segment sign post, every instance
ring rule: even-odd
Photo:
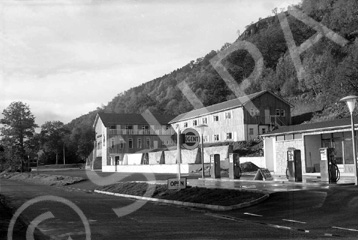
[[[180,140],[181,132],[179,126],[177,129],[177,156],[178,172],[178,183],[182,183],[181,182],[181,171],[180,167],[181,159],[181,144]],[[179,185],[178,184],[180,190],[180,184]]]

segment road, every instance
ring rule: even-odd
[[[46,235],[63,239],[85,239],[86,229],[83,222],[88,222],[91,235],[91,239],[180,239],[316,239],[333,237],[337,239],[358,239],[358,220],[356,216],[358,212],[358,189],[354,186],[336,186],[308,188],[301,188],[306,190],[293,189],[293,191],[276,192],[272,193],[269,199],[258,205],[238,210],[226,212],[219,212],[179,207],[153,203],[137,202],[133,200],[103,195],[89,192],[94,188],[93,182],[87,181],[60,188],[6,180],[1,180],[0,187],[0,194],[5,195],[15,209],[19,209],[21,205],[33,199],[44,200],[33,204],[23,210],[28,223],[36,219],[39,227]],[[25,239],[24,237],[31,227],[23,227],[15,225],[17,235],[15,239]],[[120,177],[122,181],[133,180],[147,180],[139,174],[128,174]],[[84,172],[67,171],[59,174],[63,175],[84,176]],[[156,179],[167,179],[167,175],[156,175]],[[101,177],[108,177],[113,175],[100,173]],[[247,183],[249,187],[253,183]]]
[[[286,239],[291,238],[306,239],[318,237],[300,232],[276,228],[250,221],[234,221],[218,218],[214,212],[159,204],[140,202],[144,204],[141,208],[130,209],[129,214],[119,218],[113,210],[127,206],[137,202],[128,199],[72,190],[66,187],[60,188],[6,180],[1,180],[1,194],[5,195],[15,209],[19,209],[23,204],[37,197],[54,196],[53,198],[31,204],[23,211],[23,215],[26,219],[39,227],[42,232],[56,239],[78,239],[85,239],[86,233],[85,225],[78,214],[68,205],[64,199],[68,200],[81,210],[89,223],[91,239],[260,239],[264,238],[271,239]],[[122,214],[125,209],[121,209],[118,213]],[[31,226],[26,231],[31,233]]]

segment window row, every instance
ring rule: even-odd
[[[276,109],[276,116],[285,117],[286,116],[285,111],[284,109]]]
[[[233,133],[229,132],[228,134],[227,132],[225,136],[224,134],[224,139],[221,139],[221,138],[220,134],[214,134],[212,139],[213,139],[214,142],[225,140],[233,140]],[[205,135],[203,137],[204,142],[210,142],[210,140],[209,136]]]
[[[199,118],[201,119],[195,119],[191,121],[193,127],[194,126],[198,126],[200,124],[208,124],[210,118],[211,120],[212,118],[212,122],[216,122],[220,121],[220,114],[215,114],[215,115]],[[224,117],[224,119],[232,119],[232,112],[230,111],[227,112],[226,111],[222,117]],[[190,123],[189,120],[188,122],[184,122],[184,123],[183,127],[185,128],[189,127]]]
[[[135,147],[138,149],[142,149],[143,148],[147,149],[151,148],[151,139],[147,138],[144,143],[143,138],[138,138],[135,146],[134,141],[132,138],[129,138],[127,144],[128,142],[128,147],[129,149],[133,149]],[[164,145],[169,146],[174,145],[174,141],[172,140],[167,140],[164,142],[163,140],[162,145]],[[125,148],[126,141],[120,141],[118,145],[120,150]],[[113,139],[111,139],[110,149],[111,148],[113,149],[115,146],[115,140]],[[156,141],[153,142],[156,143]],[[154,145],[156,145],[155,143]]]
[[[285,134],[287,135],[282,135],[276,136],[276,141],[292,140],[297,139],[302,139],[302,134]]]
[[[136,126],[137,129],[146,130],[154,129],[159,130],[163,128],[166,130],[168,130],[172,127],[169,125],[151,125],[151,126],[149,125],[113,125],[109,127],[109,129],[114,130],[119,129],[132,130],[136,129],[133,127]]]

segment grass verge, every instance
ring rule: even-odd
[[[148,197],[186,202],[205,204],[225,206],[230,206],[252,201],[261,197],[265,195],[263,193],[226,189],[215,189],[195,187],[189,187],[185,189],[179,190],[168,190],[166,185],[159,185],[144,183],[127,182],[123,183],[124,182],[101,187],[96,190],[131,195]],[[150,189],[155,191],[152,196],[144,195]]]

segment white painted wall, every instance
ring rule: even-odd
[[[254,164],[260,168],[266,168],[270,170],[271,171],[273,171],[273,169],[268,168],[265,161],[265,157],[240,157],[240,163],[250,162]]]
[[[141,163],[142,153],[138,154],[126,154],[128,157],[128,165],[141,165]]]
[[[232,141],[242,141],[246,140],[245,136],[244,119],[244,112],[242,106],[237,108],[228,110],[209,114],[187,120],[174,123],[172,126],[175,130],[177,124],[179,124],[181,131],[185,130],[187,128],[197,128],[193,124],[193,120],[197,120],[199,125],[203,123],[202,120],[203,118],[207,118],[207,123],[208,127],[204,129],[203,136],[208,136],[209,142],[214,142],[214,135],[219,135],[219,142]],[[232,114],[230,119],[226,119],[225,115],[228,111]],[[232,133],[232,139],[228,140],[226,139],[227,133]],[[214,116],[219,116],[219,121],[214,121]],[[186,122],[188,125],[187,127],[183,127]],[[200,134],[201,134],[201,130],[197,129]]]
[[[274,171],[275,167],[275,137],[271,137],[269,138],[265,138],[264,141],[264,156],[266,168],[267,168],[271,171]]]
[[[176,164],[172,164],[170,165],[130,165],[106,166],[102,166],[102,171],[105,172],[116,172],[137,173],[171,173],[176,174],[178,171],[178,165]],[[188,174],[192,172],[194,172],[200,169],[201,169],[202,165],[200,164],[181,164],[181,173],[184,174]],[[210,166],[207,163],[206,166]]]

